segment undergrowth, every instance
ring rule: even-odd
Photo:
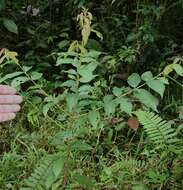
[[[5,190],[74,190],[96,190],[156,190],[178,190],[183,188],[183,134],[182,79],[183,75],[182,40],[181,35],[178,31],[173,39],[170,31],[162,31],[161,25],[167,27],[164,17],[171,21],[175,17],[169,15],[169,11],[177,10],[174,14],[181,14],[181,1],[157,1],[153,3],[149,1],[135,1],[131,4],[125,1],[108,1],[92,3],[84,0],[74,1],[43,1],[31,2],[26,8],[22,10],[25,4],[21,2],[13,2],[2,0],[0,4],[0,11],[5,14],[0,15],[1,31],[6,33],[8,43],[2,38],[0,57],[0,83],[8,84],[15,87],[24,100],[21,111],[17,116],[16,120],[0,126],[0,189]],[[17,7],[20,13],[16,12],[12,7]],[[22,17],[23,24],[18,20]]]

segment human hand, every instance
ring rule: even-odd
[[[16,90],[13,88],[9,86],[5,85],[0,85],[0,123],[3,122],[8,121],[14,119],[16,115],[15,113],[19,111],[20,109],[20,105],[19,105],[22,101],[22,97],[18,95],[16,95]]]

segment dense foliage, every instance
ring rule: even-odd
[[[0,189],[5,190],[74,190],[88,189],[95,190],[144,190],[148,189],[179,190],[183,187],[183,80],[183,0],[105,0],[101,1],[77,0],[24,0],[20,1],[0,0],[0,83],[9,84],[17,89],[24,99],[21,111],[15,121],[0,126]]]

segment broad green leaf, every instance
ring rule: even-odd
[[[182,66],[178,64],[174,64],[174,66],[173,67],[176,72],[179,76],[183,76],[183,67]]]
[[[127,81],[130,86],[134,88],[136,88],[139,84],[141,81],[141,79],[139,75],[140,74],[134,73],[133,74],[129,76]]]
[[[78,102],[78,95],[74,94],[68,94],[66,98],[67,104],[69,111],[70,113],[77,104]]]
[[[161,80],[157,80],[153,79],[152,80],[148,80],[146,84],[152,89],[156,92],[160,94],[160,95],[162,98],[165,90],[165,85]]]
[[[85,70],[85,75],[83,71],[83,75],[80,79],[80,82],[83,83],[87,83],[93,80],[97,75],[94,75],[86,71]],[[88,74],[88,75],[87,76],[87,74]]]
[[[72,64],[74,67],[76,65],[77,61],[76,59],[68,58],[59,57],[57,60],[56,65],[56,66],[64,64]]]
[[[89,85],[87,83],[86,85],[82,85],[79,89],[80,94],[82,95],[83,94],[87,94],[92,91],[93,88]]]
[[[98,55],[101,55],[101,52],[93,50],[90,51],[85,54],[84,53],[84,57],[91,57],[96,59],[100,56]]]
[[[76,85],[76,82],[73,80],[68,80],[60,85],[63,87],[64,86],[68,87],[72,87]]]
[[[69,69],[68,71],[64,71],[62,72],[66,73],[73,75],[76,75],[77,73],[74,69]]]
[[[31,70],[32,68],[32,66],[23,66],[22,69],[24,72],[27,72]]]
[[[97,127],[100,120],[100,113],[97,111],[90,111],[88,115],[88,118],[92,126],[96,128]]]
[[[93,71],[96,69],[97,65],[97,63],[93,62],[87,65],[84,65],[79,68],[78,69],[78,73],[81,75],[80,82],[85,83],[87,83],[94,79],[97,75],[93,75]]]
[[[74,141],[72,145],[71,146],[72,150],[79,151],[89,151],[93,149],[93,147],[92,146],[88,144],[83,142],[84,141],[81,141],[77,140],[79,141]]]
[[[16,72],[8,74],[1,78],[0,79],[0,83],[1,83],[7,80],[7,79],[11,79],[20,75],[24,73],[22,72]]]
[[[31,74],[31,79],[34,80],[39,80],[42,76],[44,74],[40,73],[36,72],[37,71],[33,71]]]
[[[67,81],[61,84],[60,86],[63,87],[68,87],[72,90],[70,91],[77,92],[77,82],[73,80],[67,80]]]
[[[104,105],[104,109],[107,116],[108,114],[108,116],[115,113],[116,104],[114,100],[113,101],[113,96],[111,95],[106,95],[103,99]]]
[[[123,90],[123,88],[114,87],[113,90],[113,94],[117,97],[118,97],[122,94]]]
[[[158,104],[159,103],[157,98],[152,95],[151,93],[144,89],[139,89],[141,90],[136,91],[134,94],[137,99],[139,99],[140,102],[149,108],[153,109],[154,111],[158,112],[157,108]]]
[[[95,61],[95,59],[91,57],[84,57],[79,60],[83,63],[90,63]]]
[[[13,20],[8,19],[4,19],[3,24],[8,31],[13,33],[18,34],[18,30],[17,26]]]
[[[56,178],[58,178],[58,177],[63,170],[64,166],[64,160],[62,157],[54,161],[52,166],[52,170]]]
[[[144,73],[141,75],[142,80],[146,81],[146,82],[153,79],[153,75],[151,71],[148,71]]]
[[[22,77],[24,76],[20,77],[22,76],[18,77],[12,80],[11,85],[11,86],[16,87],[17,87],[22,84],[30,80],[29,79],[28,77]]]
[[[168,79],[164,77],[161,77],[157,80],[160,80],[163,84],[167,84],[168,86],[169,82]]]
[[[92,73],[96,68],[98,64],[96,63],[98,62],[93,62],[87,65],[87,69],[91,71]]]
[[[121,111],[122,111],[130,115],[131,115],[132,110],[133,106],[131,102],[130,102],[128,98],[122,97],[120,97],[116,99],[116,102],[121,105],[120,106]]]

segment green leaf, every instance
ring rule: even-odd
[[[123,90],[123,88],[114,87],[113,90],[113,94],[117,97],[118,97],[122,94]]]
[[[77,104],[78,102],[78,95],[76,94],[68,94],[66,98],[67,104],[69,111],[70,113]]]
[[[56,178],[52,170],[48,172],[50,173],[49,174],[46,178],[45,185],[47,190],[48,189],[52,186],[52,185],[56,179]]]
[[[159,103],[157,98],[152,95],[151,93],[144,89],[141,89],[137,91],[134,93],[134,96],[138,99],[139,99],[140,102],[149,108],[153,109],[154,111],[158,112],[157,108],[158,104]]]
[[[20,77],[22,76],[18,77],[12,80],[11,85],[11,86],[16,87],[17,87],[26,82],[30,80],[29,79],[28,77],[22,77],[24,76]]]
[[[52,170],[56,178],[58,178],[58,177],[63,169],[64,167],[64,160],[62,157],[60,158],[55,161],[54,162],[52,168]]]
[[[178,64],[174,64],[173,67],[176,72],[179,76],[183,76],[183,67],[182,66]]]
[[[72,87],[76,86],[76,82],[73,80],[68,80],[60,85],[62,86],[60,87],[66,87],[64,86],[68,87]]]
[[[102,40],[103,40],[103,36],[99,31],[92,29],[90,30],[95,33],[99,39],[100,38]]]
[[[161,80],[157,80],[153,79],[152,80],[148,80],[146,84],[152,89],[156,92],[160,94],[160,95],[162,98],[165,90],[165,85]]]
[[[62,49],[69,45],[69,41],[68,40],[65,40],[61,41],[58,45],[59,49]]]
[[[0,83],[1,83],[7,80],[7,79],[11,79],[24,73],[22,72],[15,72],[8,74],[1,78],[0,79]]]
[[[168,79],[164,77],[161,77],[157,80],[160,80],[163,84],[167,84],[168,86],[169,82]]]
[[[93,62],[87,65],[84,65],[79,68],[78,69],[78,73],[81,75],[80,82],[85,83],[87,83],[94,79],[97,75],[93,75],[93,71],[96,69],[97,65],[97,63]]]
[[[92,73],[96,68],[98,64],[96,63],[98,62],[93,62],[87,65],[87,69],[91,71]]]
[[[95,184],[94,180],[91,179],[86,176],[78,174],[75,174],[74,179],[75,177],[75,182],[76,180],[78,184],[79,182],[79,185],[88,189],[92,188],[96,185]]]
[[[97,75],[94,75],[86,71],[85,70],[85,75],[83,71],[83,75],[80,79],[80,82],[83,83],[87,83],[93,80]],[[88,75],[87,76],[87,74],[88,74]]]
[[[101,52],[93,50],[90,51],[85,54],[84,53],[84,57],[91,57],[96,59],[100,56],[98,55],[101,55]]]
[[[44,74],[40,73],[36,72],[37,71],[33,71],[31,74],[31,79],[34,80],[39,80],[42,76]]]
[[[116,102],[121,105],[120,106],[121,111],[122,111],[130,115],[131,115],[132,110],[133,106],[131,102],[130,102],[128,98],[120,97],[116,99]]]
[[[47,114],[51,107],[55,105],[54,104],[53,102],[50,102],[45,105],[43,107],[42,112],[43,110],[43,115],[46,116],[47,116]]]
[[[100,113],[97,111],[90,111],[88,115],[88,118],[92,126],[96,128],[97,127],[100,120]]]
[[[31,70],[32,68],[32,66],[23,66],[22,69],[24,72],[27,72]]]
[[[8,19],[4,19],[3,24],[8,31],[13,33],[18,34],[18,30],[17,26],[13,20]]]
[[[113,96],[111,95],[106,95],[103,99],[104,105],[104,109],[107,116],[108,114],[108,116],[115,113],[116,104],[114,100],[113,101]]]
[[[84,95],[88,95],[91,91],[92,93],[92,89],[93,89],[90,85],[86,84],[87,85],[83,85],[79,88],[78,92],[79,90],[79,95],[81,96]]]
[[[77,63],[77,60],[76,59],[68,58],[59,57],[57,60],[56,65],[56,66],[64,64],[72,64],[74,67]]]
[[[79,151],[89,151],[93,149],[93,147],[92,146],[88,144],[83,142],[84,141],[74,141],[72,145],[71,146],[72,150]]]
[[[148,71],[144,73],[141,75],[142,80],[146,81],[146,82],[153,79],[153,75],[151,71]]]
[[[128,77],[128,81],[127,81],[130,86],[134,88],[136,88],[139,84],[141,81],[141,79],[139,75],[140,74],[134,73]]]
[[[91,57],[84,57],[79,60],[83,63],[88,63],[95,62],[95,59]]]

